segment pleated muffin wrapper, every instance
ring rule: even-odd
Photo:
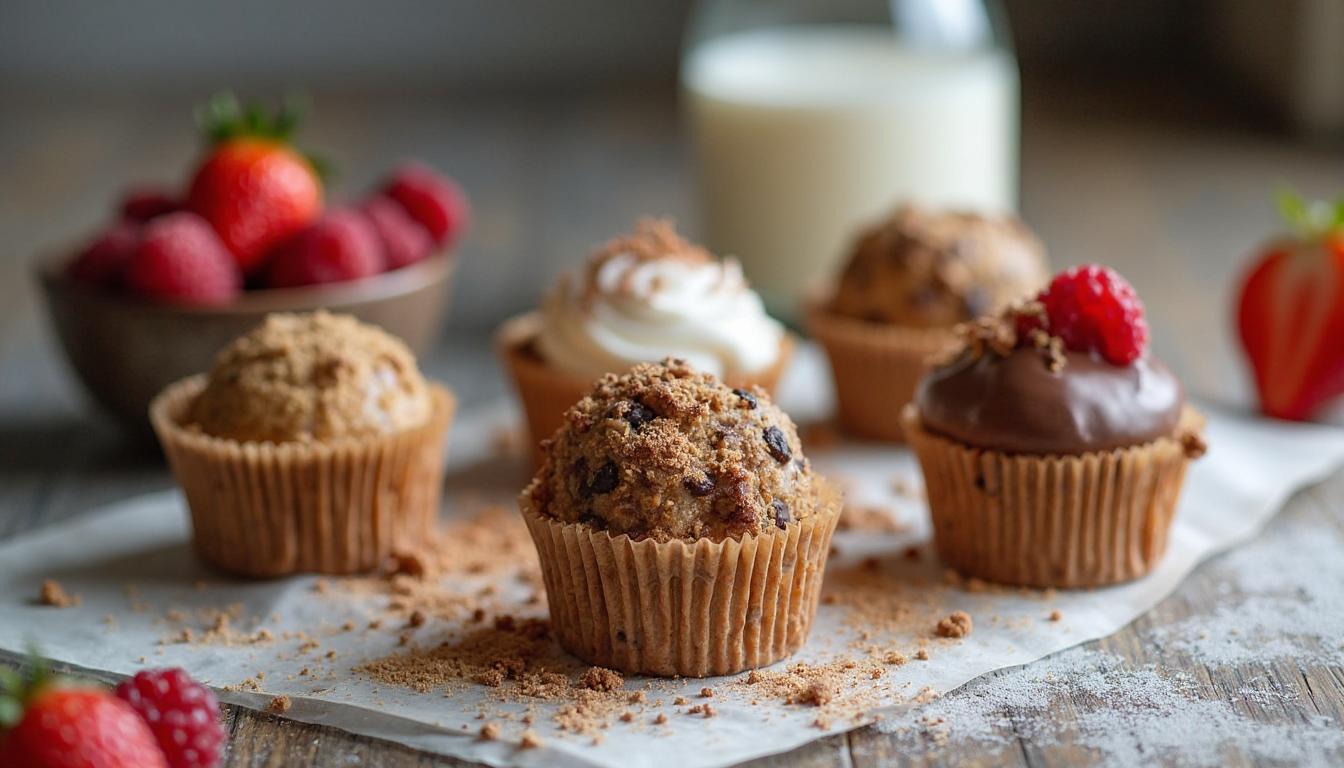
[[[944,562],[965,576],[1011,585],[1066,588],[1098,587],[1129,581],[1148,574],[1163,558],[1188,463],[1203,453],[1203,417],[1187,406],[1173,435],[1132,447],[1073,455],[1022,455],[979,449],[929,432],[922,427],[917,409],[912,403],[903,409],[906,433],[923,471],[937,550]]]
[[[549,364],[536,352],[534,343],[543,323],[540,313],[532,312],[511,319],[502,326],[496,336],[497,351],[509,370],[523,408],[529,435],[529,444],[534,462],[540,464],[540,442],[552,436],[563,423],[565,412],[591,391],[597,379],[572,375]],[[724,382],[733,387],[761,386],[773,396],[794,351],[795,341],[791,336],[784,335],[777,360],[764,370],[747,375],[736,374],[723,377]]]
[[[720,541],[708,539],[667,541],[639,540],[557,520],[533,509],[528,491],[521,498],[520,507],[537,549],[549,601],[552,631],[564,648],[586,662],[631,674],[696,677],[724,675],[766,666],[791,655],[805,643],[815,614],[831,540],[843,501],[838,489],[826,484],[814,513],[779,530]]]
[[[897,443],[904,440],[901,406],[912,401],[919,381],[933,361],[956,346],[957,338],[952,328],[918,328],[863,321],[831,312],[824,301],[812,300],[807,309],[807,328],[824,349],[829,361],[836,393],[837,413],[840,425],[847,433],[864,438]]]
[[[194,547],[204,560],[228,572],[253,577],[271,577],[301,572],[341,574],[369,571],[379,566],[396,549],[421,544],[432,534],[441,496],[444,440],[456,406],[452,393],[440,386],[431,384],[432,413],[425,425],[384,436],[305,443],[242,442],[207,435],[183,422],[192,401],[205,386],[205,376],[195,376],[170,385],[150,406],[151,420],[173,472],[186,497],[192,522]]]

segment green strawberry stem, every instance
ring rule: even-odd
[[[1308,240],[1321,239],[1336,231],[1344,229],[1344,197],[1332,203],[1320,200],[1308,201],[1289,187],[1281,186],[1276,191],[1276,200],[1279,213],[1298,236]]]
[[[269,115],[259,103],[242,103],[232,91],[220,91],[196,110],[196,122],[208,145],[213,146],[238,138],[253,137],[269,139],[291,145],[299,126],[309,111],[309,102],[306,97],[295,94],[287,95],[273,114]],[[324,157],[303,151],[302,155],[325,185],[335,176],[333,165]]]
[[[30,653],[28,668],[26,675],[7,667],[0,667],[0,731],[16,726],[22,718],[28,702],[39,692],[57,681],[47,660],[34,649]]]

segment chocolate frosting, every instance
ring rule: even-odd
[[[1036,349],[1018,348],[1007,355],[967,353],[927,374],[920,384],[915,398],[925,429],[973,446],[1015,453],[1040,454],[1076,454],[1138,445],[1175,432],[1183,406],[1183,391],[1178,381],[1161,362],[1145,355],[1127,366],[1115,366],[1089,353],[1065,352],[1065,364],[1059,371],[1051,371],[1046,356]]]

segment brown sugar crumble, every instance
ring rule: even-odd
[[[68,594],[61,584],[53,579],[44,579],[41,583],[39,595],[37,601],[39,605],[60,608],[74,607],[81,604],[82,598],[77,594]]]
[[[525,730],[521,735],[519,743],[520,748],[527,749],[539,748],[544,744],[543,740],[533,731],[529,730]]]
[[[619,690],[624,687],[624,679],[620,674],[610,669],[595,666],[587,670],[580,679],[580,685],[584,688],[595,691],[608,692]]]
[[[273,713],[284,713],[289,711],[292,706],[292,701],[290,697],[285,695],[273,697],[267,706],[267,710]]]
[[[939,621],[935,629],[937,636],[944,638],[964,638],[972,633],[972,617],[964,611],[955,611]]]
[[[492,741],[497,739],[500,734],[499,726],[493,722],[486,722],[481,727],[479,731],[479,737],[483,740]]]

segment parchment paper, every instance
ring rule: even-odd
[[[902,553],[927,538],[929,528],[920,497],[896,492],[895,485],[920,486],[914,459],[903,449],[845,442],[809,453],[818,470],[847,481],[852,502],[896,509],[902,526],[898,533],[840,532],[830,568],[839,573],[873,558],[918,599],[913,610],[929,619],[962,608],[977,618],[974,633],[963,641],[936,641],[929,660],[890,668],[868,716],[816,726],[811,708],[761,701],[728,680],[674,681],[661,688],[669,725],[648,727],[656,708],[643,709],[638,723],[614,723],[600,743],[556,731],[544,715],[532,726],[545,740],[542,748],[521,750],[516,742],[523,725],[506,720],[498,741],[479,740],[478,702],[505,709],[484,688],[447,696],[442,692],[419,693],[376,682],[352,671],[361,662],[397,651],[395,633],[321,632],[369,614],[358,600],[314,599],[312,576],[262,582],[230,581],[195,562],[181,499],[176,493],[149,494],[91,512],[74,521],[0,544],[0,653],[17,658],[30,640],[40,639],[44,653],[77,669],[124,676],[146,667],[181,665],[214,686],[233,686],[264,671],[259,691],[220,691],[224,700],[261,709],[278,693],[294,700],[287,716],[495,765],[719,766],[792,749],[832,732],[857,727],[884,707],[905,707],[925,687],[942,694],[988,671],[1021,664],[1118,629],[1156,604],[1202,559],[1255,535],[1292,492],[1327,475],[1344,461],[1344,432],[1333,428],[1254,420],[1201,404],[1208,417],[1209,452],[1190,472],[1167,556],[1155,573],[1136,583],[1103,590],[1053,593],[968,590],[944,579],[943,568],[928,557],[912,563]],[[502,403],[459,418],[451,437],[445,515],[486,499],[509,503],[527,475],[522,458],[503,456],[494,448],[498,431],[516,421],[511,404]],[[269,629],[278,639],[264,646],[163,643],[172,628],[163,616],[170,607],[191,621],[192,611],[236,604],[236,614]],[[808,349],[787,383],[781,401],[801,423],[827,412],[827,388],[816,351]],[[824,662],[849,652],[857,632],[840,605],[821,605],[810,643],[795,660]],[[43,578],[54,578],[82,600],[78,607],[55,609],[34,603]],[[715,688],[715,718],[685,715],[670,699],[679,694],[693,701],[705,685]],[[322,651],[335,650],[334,661],[303,652],[285,631],[322,634]],[[885,638],[895,646],[914,647],[920,638]],[[322,675],[299,677],[302,667],[321,668]],[[533,703],[540,716],[558,704]]]

